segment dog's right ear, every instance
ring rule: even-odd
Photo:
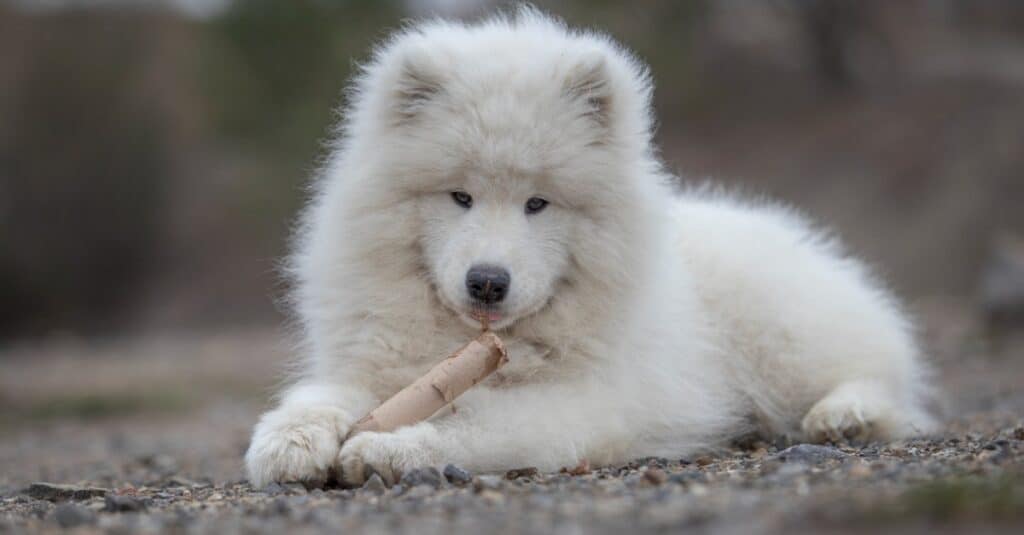
[[[570,70],[564,83],[564,91],[570,99],[580,102],[584,106],[582,115],[591,119],[598,125],[608,129],[614,109],[613,94],[608,66],[605,57],[598,52],[584,57]]]
[[[393,107],[396,123],[400,125],[414,120],[442,91],[442,84],[440,72],[433,60],[427,54],[410,51],[402,60],[394,93],[394,103]]]

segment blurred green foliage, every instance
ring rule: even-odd
[[[301,201],[302,193],[356,60],[367,56],[370,43],[400,21],[396,3],[379,1],[246,0],[209,20],[186,20],[168,13],[82,9],[36,14],[0,10],[0,27],[18,47],[15,61],[0,70],[14,73],[11,93],[0,94],[0,103],[13,110],[0,128],[0,314],[0,333],[45,332],[71,327],[83,331],[105,331],[116,325],[123,305],[147,289],[137,285],[177,253],[217,256],[209,250],[233,242],[227,250],[264,259],[280,257],[290,220]],[[209,197],[199,211],[216,211],[217,231],[208,238],[174,230],[189,224],[177,220],[191,197]],[[227,181],[215,173],[226,165]]]
[[[325,112],[338,102],[345,82],[352,73],[354,59],[366,57],[369,43],[399,19],[393,3],[368,0],[351,0],[342,2],[250,0],[236,3],[226,13],[206,24],[201,52],[200,75],[211,112],[212,125],[219,135],[236,142],[259,146],[278,156],[305,158],[315,146],[315,141],[333,119],[333,115]]]
[[[356,62],[369,56],[369,45],[400,21],[396,4],[390,1],[350,0],[340,2],[253,0],[234,3],[227,12],[203,24],[195,66],[206,110],[210,139],[245,160],[244,178],[223,195],[227,207],[258,239],[275,244],[273,249],[261,249],[266,256],[280,257],[289,225],[304,196],[303,190],[321,155],[321,145],[336,117],[333,111],[342,101],[344,86],[356,68]]]
[[[870,514],[859,517],[856,521],[865,523],[890,522],[895,519],[915,519],[926,518],[933,521],[946,523],[972,519],[981,519],[991,522],[1001,522],[1018,520],[1024,516],[1024,497],[1020,475],[1012,469],[1007,472],[987,475],[968,475],[945,477],[915,485],[888,502],[879,502]]]
[[[967,517],[994,519],[1009,519],[1024,516],[1024,496],[1021,492],[1020,479],[1011,474],[1006,474],[989,479],[963,478],[937,481],[923,484],[908,491],[903,500],[909,512],[916,515],[925,514],[935,518],[944,519]]]

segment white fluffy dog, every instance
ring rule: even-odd
[[[810,440],[891,438],[921,432],[931,423],[922,405],[924,367],[908,321],[893,298],[871,278],[864,266],[788,209],[701,191],[675,193],[652,147],[651,84],[645,66],[605,36],[573,31],[532,9],[472,25],[435,20],[410,27],[384,43],[356,81],[341,130],[304,221],[292,267],[297,283],[295,302],[307,342],[304,372],[256,426],[246,460],[251,481],[258,487],[274,480],[318,480],[338,470],[349,483],[358,484],[373,470],[390,482],[411,468],[455,463],[480,472],[532,465],[548,471],[588,461],[599,466],[640,457],[686,455],[751,431],[791,434]],[[429,421],[388,433],[366,433],[344,441],[352,423],[479,333],[481,312],[508,344],[511,362]]]

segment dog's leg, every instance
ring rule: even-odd
[[[474,471],[496,471],[530,466],[549,471],[574,466],[585,458],[596,464],[617,461],[635,449],[639,436],[634,432],[645,423],[634,417],[627,421],[624,409],[604,392],[588,392],[565,385],[539,385],[514,391],[486,392],[476,397],[474,404],[438,419],[403,428],[391,433],[366,432],[349,439],[340,450],[339,461],[343,476],[350,484],[361,484],[371,473],[378,473],[389,483],[394,483],[409,469],[453,463]]]
[[[255,487],[261,487],[273,481],[322,481],[327,478],[329,469],[333,467],[342,441],[353,423],[376,402],[369,393],[361,389],[329,384],[306,383],[298,385],[286,392],[279,407],[264,414],[256,425],[245,459],[250,481]]]

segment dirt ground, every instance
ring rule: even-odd
[[[1010,331],[991,337],[969,304],[935,301],[916,305],[943,395],[936,407],[945,416],[945,429],[936,436],[890,444],[808,446],[756,440],[709,455],[683,459],[647,459],[579,474],[465,474],[452,467],[444,476],[428,471],[412,473],[391,490],[372,484],[360,489],[308,489],[296,484],[254,489],[245,481],[241,461],[251,427],[274,387],[289,350],[280,333],[268,329],[205,335],[185,334],[137,335],[125,340],[90,341],[62,338],[4,348],[0,364],[0,532],[79,530],[85,532],[295,532],[342,531],[441,533],[464,531],[591,533],[687,531],[765,533],[829,531],[864,533],[885,529],[935,533],[972,532],[1021,532],[1024,518],[1024,333]]]

